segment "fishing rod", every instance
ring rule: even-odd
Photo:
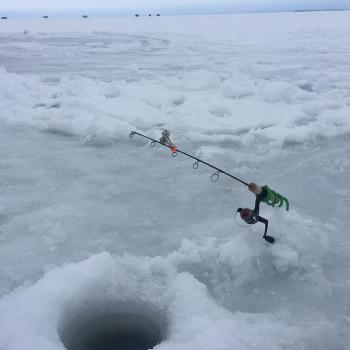
[[[224,174],[230,177],[246,186],[250,185],[246,182],[223,170],[215,166],[196,157],[183,151],[179,150],[176,146],[172,145],[172,144],[169,138],[167,139],[169,140],[171,145],[166,144],[162,142],[156,140],[152,138],[135,131],[131,131],[129,135],[129,137],[133,137],[135,134],[151,141],[150,146],[154,147],[156,143],[168,148],[172,151],[172,157],[176,157],[178,153],[182,154],[186,156],[195,160],[196,161],[192,164],[194,169],[198,169],[200,163],[207,165],[207,166],[216,170],[216,172],[211,175],[211,180],[212,182],[216,182],[219,180],[220,174]]]
[[[266,241],[272,244],[275,242],[275,238],[271,236],[267,235],[268,224],[268,220],[259,215],[259,210],[260,202],[262,202],[269,206],[276,207],[274,206],[282,207],[284,203],[287,210],[289,210],[289,200],[281,194],[273,190],[266,185],[261,187],[253,183],[248,184],[248,183],[225,171],[192,155],[178,149],[177,148],[170,139],[170,131],[166,130],[162,130],[162,136],[159,141],[135,131],[130,132],[129,137],[133,137],[135,134],[150,141],[150,146],[154,147],[156,143],[168,148],[172,151],[172,157],[176,157],[178,153],[182,154],[190,158],[194,159],[193,168],[198,169],[200,162],[217,171],[210,176],[212,182],[216,182],[219,180],[220,174],[224,174],[248,187],[248,189],[256,195],[255,206],[254,210],[247,208],[238,208],[235,216],[235,220],[238,225],[242,226],[236,219],[237,214],[239,213],[241,218],[247,225],[242,227],[249,227],[249,225],[259,222],[265,224],[265,229],[263,237]]]

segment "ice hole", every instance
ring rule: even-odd
[[[165,318],[158,312],[151,310],[147,307],[131,305],[126,308],[124,304],[122,307],[118,306],[85,309],[66,316],[59,331],[62,343],[69,350],[142,350],[151,349],[165,339],[166,329],[167,328]]]

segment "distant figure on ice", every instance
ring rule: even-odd
[[[275,241],[274,237],[267,235],[268,225],[268,219],[259,216],[260,203],[264,201],[267,205],[274,206],[278,204],[279,207],[281,207],[285,201],[287,211],[289,209],[289,202],[285,197],[271,189],[267,186],[260,186],[254,183],[250,183],[247,188],[256,195],[255,205],[254,210],[247,208],[238,208],[236,212],[240,213],[240,217],[248,224],[255,224],[258,222],[264,223],[265,227],[263,238],[272,245]]]

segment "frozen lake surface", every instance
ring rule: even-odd
[[[350,198],[350,12],[307,13],[131,18],[50,19],[11,19],[0,22],[0,350],[63,350],[70,341],[66,330],[82,322],[92,334],[93,315],[128,313],[147,319],[159,326],[158,350],[197,349],[343,350],[350,348]],[[259,224],[247,229],[235,225],[234,214],[237,207],[253,207],[254,197],[240,184],[222,174],[218,183],[210,182],[211,170],[203,165],[194,171],[191,160],[180,155],[173,160],[168,150],[159,146],[152,148],[142,138],[129,138],[130,130],[136,130],[158,139],[163,129],[169,129],[178,148],[195,155],[245,180],[268,185],[288,197],[291,204],[290,212],[261,205],[261,214],[270,220],[269,231],[277,240],[273,247],[261,239],[263,227]],[[126,317],[129,328],[145,329],[134,317]],[[120,319],[103,316],[102,324],[119,325]]]

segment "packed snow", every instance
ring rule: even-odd
[[[158,325],[162,338],[154,350],[196,349],[226,350],[344,350],[350,348],[350,187],[350,12],[320,12],[316,13],[292,13],[136,18],[10,19],[0,22],[0,350],[65,350],[65,333],[74,320],[87,318],[105,310],[138,314]],[[262,239],[263,227],[260,223],[246,229],[235,224],[234,215],[237,207],[253,207],[254,197],[241,184],[222,174],[217,184],[209,181],[213,171],[202,164],[195,170],[190,159],[180,155],[173,159],[169,150],[157,144],[153,149],[145,139],[128,136],[132,129],[159,140],[163,129],[171,130],[171,137],[178,148],[201,158],[247,181],[268,185],[288,197],[292,207],[289,212],[261,204],[261,215],[269,218],[269,233],[277,239],[273,246]]]

